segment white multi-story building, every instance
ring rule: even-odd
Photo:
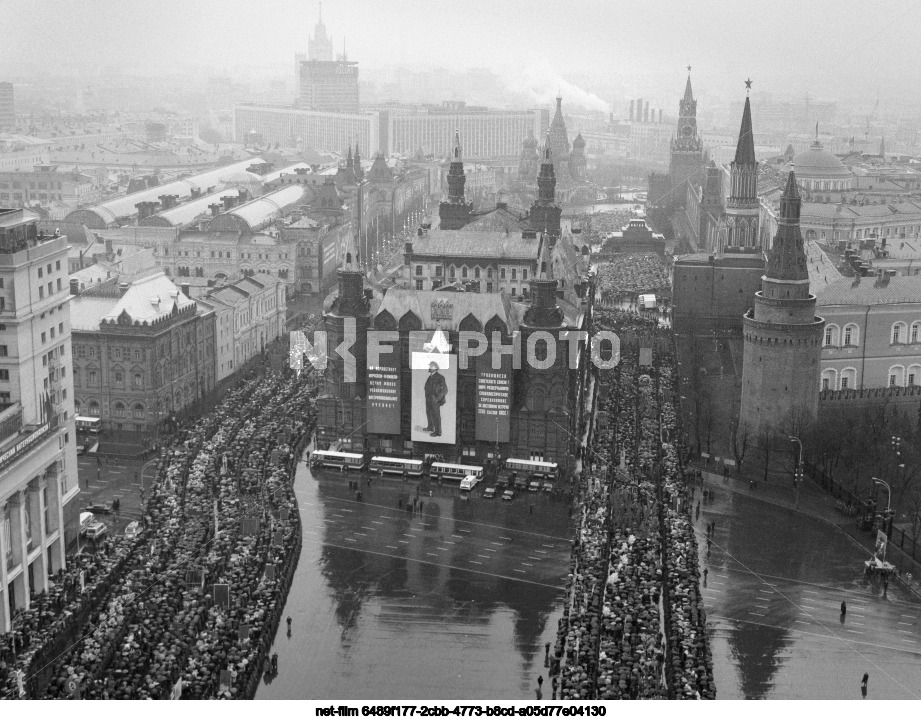
[[[548,124],[547,111],[538,109],[506,110],[491,110],[454,103],[446,103],[440,106],[384,106],[359,112],[330,112],[294,107],[242,104],[234,107],[234,128],[237,141],[243,142],[247,133],[254,131],[267,143],[278,143],[290,147],[308,146],[318,151],[340,152],[356,142],[363,153],[401,154],[412,157],[421,149],[424,154],[440,158],[447,157],[453,149],[456,132],[463,140],[464,159],[485,159],[518,156],[522,141],[530,135],[541,138]]]
[[[16,611],[30,606],[32,596],[48,588],[49,577],[65,565],[65,549],[79,534],[78,483],[72,388],[67,237],[39,236],[36,215],[26,210],[0,210],[0,632],[6,632]]]

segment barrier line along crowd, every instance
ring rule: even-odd
[[[110,539],[71,558],[49,591],[38,597],[33,607],[17,617],[13,632],[2,637],[1,698],[19,698],[20,677],[28,698],[252,698],[263,675],[301,547],[301,528],[291,482],[298,459],[315,420],[313,408],[319,377],[311,370],[298,377],[288,369],[279,374],[264,367],[253,371],[209,414],[177,432],[162,455],[139,537]]]
[[[566,604],[551,665],[553,693],[561,699],[715,698],[711,656],[700,589],[697,545],[691,517],[695,478],[679,457],[680,422],[676,409],[677,397],[675,359],[671,334],[635,313],[600,311],[595,318],[596,330],[611,330],[638,340],[622,347],[621,364],[615,369],[597,371],[598,401],[579,485],[579,498],[575,514],[575,536]],[[643,356],[648,365],[640,366],[640,347],[650,349]]]

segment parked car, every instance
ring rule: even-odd
[[[512,501],[515,496],[515,492],[510,489],[503,492],[502,499],[504,501]]]
[[[484,489],[483,496],[484,499],[491,499],[495,497],[496,493],[496,487],[488,487]]]
[[[111,515],[112,511],[111,508],[107,506],[99,504],[86,506],[85,510],[93,514]]]
[[[540,481],[531,481],[528,485],[528,492],[539,492],[541,487]]]
[[[108,533],[108,529],[106,525],[100,521],[95,520],[87,526],[84,535],[87,539],[96,541],[104,536]]]
[[[528,487],[528,480],[525,478],[519,477],[514,480],[514,489],[518,491],[526,491]]]
[[[513,484],[517,476],[517,472],[503,469],[499,471],[496,482],[497,486],[504,488],[508,487]]]
[[[552,483],[548,481],[544,482],[542,487],[542,491],[548,493],[552,493],[554,489],[554,487]]]
[[[132,539],[140,535],[141,529],[141,525],[139,521],[131,521],[126,528],[124,534],[126,538]]]

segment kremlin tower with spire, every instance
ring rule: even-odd
[[[789,435],[798,433],[816,418],[818,409],[819,367],[824,320],[815,315],[816,298],[810,291],[806,256],[800,228],[801,201],[794,172],[790,171],[781,199],[778,229],[769,254],[761,290],[755,294],[754,308],[745,314],[743,320],[744,343],[741,404],[739,426],[760,434],[766,430]]]
[[[676,134],[671,143],[669,169],[668,174],[654,173],[650,175],[649,184],[648,205],[657,207],[680,206],[685,204],[689,183],[695,183],[699,180],[706,161],[702,141],[697,128],[696,115],[697,102],[693,96],[689,65],[685,91],[679,105],[679,119]]]
[[[719,240],[719,250],[756,251],[760,250],[759,223],[760,212],[758,194],[758,165],[755,156],[749,92],[751,83],[750,79],[746,84],[747,91],[735,156],[730,167],[730,190],[728,202],[724,214]]]
[[[473,212],[473,203],[465,201],[465,189],[466,179],[460,145],[459,131],[455,132],[455,142],[449,170],[447,176],[448,194],[447,199],[439,204],[440,229],[456,230],[461,228],[470,222]]]

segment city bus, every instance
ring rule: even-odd
[[[421,476],[423,472],[423,461],[411,459],[380,456],[374,456],[370,462],[370,471],[382,474],[387,473],[399,475],[405,474],[409,476]]]
[[[359,471],[365,467],[364,454],[330,451],[316,450],[311,453],[311,467],[323,467],[345,469]]]
[[[454,464],[441,462],[437,462],[432,464],[429,470],[429,477],[433,479],[440,477],[443,479],[460,480],[469,475],[473,475],[478,479],[483,480],[483,466]]]
[[[519,476],[524,475],[528,475],[549,480],[556,480],[558,475],[558,464],[549,462],[509,458],[505,462],[505,469],[516,472]]]
[[[101,430],[101,419],[98,417],[76,415],[75,418],[76,431],[81,434],[92,435],[98,435]]]

